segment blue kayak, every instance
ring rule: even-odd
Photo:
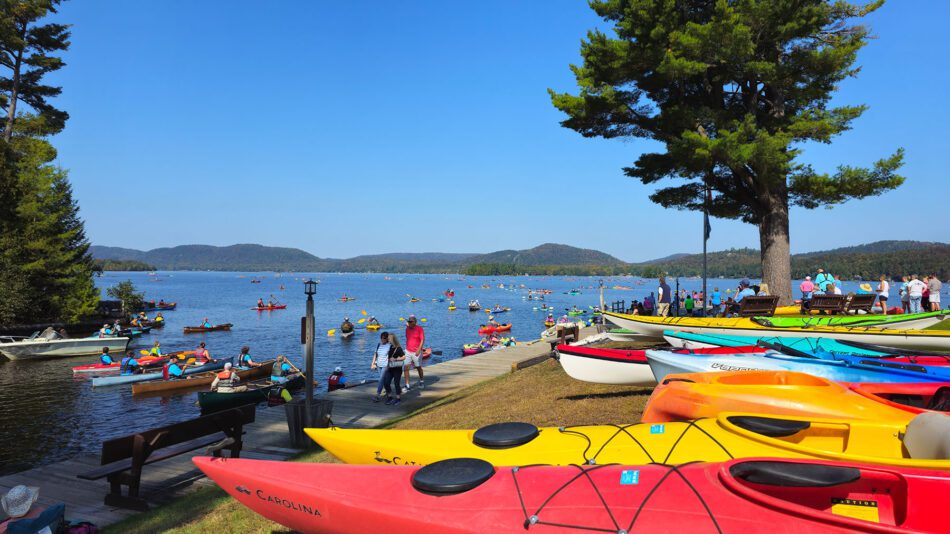
[[[92,387],[98,387],[125,384],[163,379],[163,371],[159,368],[158,370],[137,374],[126,374],[106,376],[97,376],[92,378]],[[186,368],[182,374],[187,375],[222,369],[226,363],[233,362],[233,357],[214,361],[198,366],[191,366]]]
[[[837,381],[883,383],[945,382],[950,381],[950,369],[941,367],[879,361],[865,358],[866,362],[855,362],[836,360],[825,360],[808,357],[790,356],[773,352],[757,354],[750,353],[713,355],[677,353],[659,350],[648,350],[645,355],[659,384],[669,374],[701,372],[756,370],[795,371]]]

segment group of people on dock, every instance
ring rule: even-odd
[[[416,368],[418,375],[417,387],[422,390],[425,386],[424,379],[424,373],[421,362],[426,341],[424,328],[419,325],[415,315],[409,315],[406,321],[405,336],[405,347],[403,348],[398,337],[393,333],[384,331],[380,333],[380,340],[374,351],[370,367],[378,373],[377,389],[373,401],[379,403],[382,399],[382,393],[385,389],[387,399],[384,404],[391,405],[398,405],[401,401],[401,394],[407,392],[411,389],[410,380],[410,372],[412,367]],[[405,378],[405,385],[400,384],[403,374]]]

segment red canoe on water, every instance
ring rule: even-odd
[[[118,372],[121,367],[121,363],[115,363],[107,365],[100,363],[76,366],[71,369],[74,374],[87,373],[103,373]],[[142,367],[154,367],[163,365],[168,359],[167,357],[141,357],[136,359]]]
[[[845,463],[780,459],[743,459],[720,463],[693,463],[676,467],[656,464],[641,466],[567,466],[493,467],[484,461],[468,459],[445,460],[424,467],[295,463],[259,460],[195,457],[195,464],[234,498],[252,510],[291,529],[305,533],[384,532],[388,534],[537,532],[575,533],[584,532],[772,534],[866,532],[872,533],[947,532],[945,506],[950,484],[950,473]]]
[[[254,307],[250,308],[253,310],[262,311],[266,311],[282,309],[286,309],[288,305],[273,305],[275,306]]]

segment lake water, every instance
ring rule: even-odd
[[[319,283],[314,301],[317,329],[315,353],[316,378],[325,392],[325,379],[336,366],[342,366],[351,380],[376,379],[369,366],[379,334],[360,329],[350,340],[327,336],[327,330],[337,328],[346,315],[355,323],[365,311],[404,339],[402,319],[413,313],[425,321],[427,344],[444,355],[431,357],[427,364],[461,357],[461,345],[478,341],[477,329],[487,314],[467,311],[467,301],[478,298],[483,306],[499,305],[513,309],[496,320],[513,323],[512,335],[519,340],[537,339],[547,312],[534,310],[540,302],[525,300],[528,288],[554,290],[544,302],[562,311],[574,304],[581,308],[598,304],[598,277],[465,277],[454,275],[312,274]],[[199,416],[196,392],[160,397],[132,398],[130,385],[92,389],[86,377],[73,378],[71,367],[95,362],[95,358],[69,358],[43,361],[0,362],[0,475],[68,458],[79,452],[98,452],[102,440]],[[299,324],[306,307],[302,283],[311,275],[262,273],[185,272],[133,273],[108,272],[96,281],[102,290],[124,280],[131,279],[146,298],[178,303],[178,310],[165,312],[167,326],[133,341],[131,349],[148,348],[158,339],[166,351],[191,349],[204,340],[214,357],[236,356],[243,345],[250,346],[252,355],[261,361],[284,353],[300,368],[304,367]],[[605,277],[605,301],[641,299],[655,289],[656,281],[624,277]],[[199,324],[205,316],[213,323],[234,323],[232,331],[184,335],[181,327]],[[289,307],[284,310],[261,312],[251,310],[259,297],[266,301],[272,296]],[[439,303],[438,298],[448,289],[454,289],[458,311],[448,311],[448,299]],[[681,288],[700,290],[701,279],[681,279]],[[736,286],[736,280],[710,280],[724,290]],[[336,301],[343,293],[357,300],[345,303]],[[563,293],[576,287],[583,293],[574,297]],[[857,289],[857,282],[845,283],[845,291]],[[629,286],[632,290],[608,289],[616,285]],[[422,301],[410,304],[409,294]]]

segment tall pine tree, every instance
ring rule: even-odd
[[[0,145],[0,201],[0,323],[60,320],[75,321],[94,312],[100,295],[93,282],[93,263],[88,251],[89,246],[65,170],[55,165],[56,151],[46,138],[63,130],[68,115],[48,102],[61,92],[61,88],[43,84],[43,76],[64,66],[62,59],[51,54],[68,48],[69,26],[46,22],[45,18],[54,13],[58,0],[0,0],[0,70],[6,69],[0,76],[0,103],[5,111],[3,138]]]
[[[789,205],[811,209],[874,195],[898,187],[904,179],[895,173],[902,163],[902,149],[876,162],[872,168],[839,167],[834,174],[821,173],[799,160],[802,145],[810,141],[829,143],[865,111],[863,105],[830,107],[829,103],[840,81],[856,75],[855,58],[868,39],[868,29],[854,22],[883,5],[881,0],[861,7],[842,0],[591,0],[590,5],[596,13],[612,24],[616,37],[591,30],[581,47],[583,66],[572,66],[580,90],[578,95],[551,92],[553,104],[569,116],[561,124],[589,137],[653,139],[664,145],[664,152],[645,153],[624,173],[649,185],[667,178],[686,180],[683,184],[659,189],[649,198],[664,207],[702,210],[705,185],[713,190],[710,215],[741,220],[759,227],[763,280],[786,302],[790,300]]]

